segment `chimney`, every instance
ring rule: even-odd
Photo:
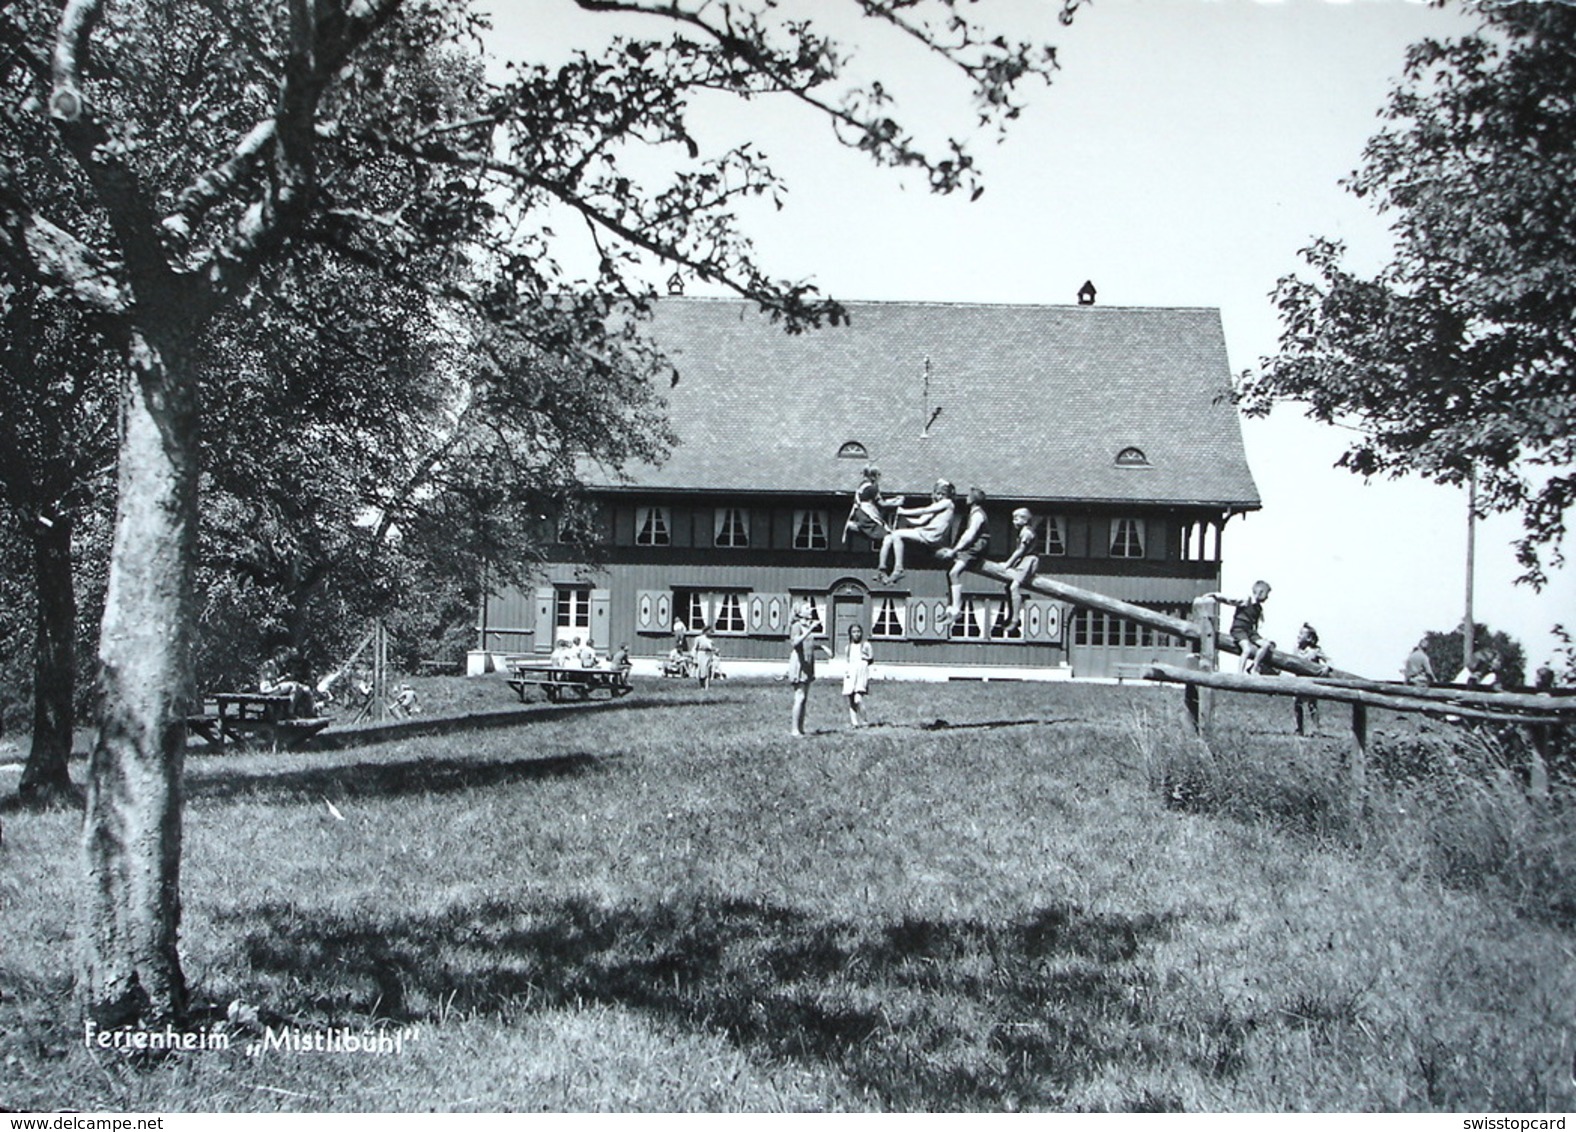
[[[1095,304],[1097,291],[1092,281],[1086,281],[1077,293],[1078,304],[1082,306],[1090,306]]]

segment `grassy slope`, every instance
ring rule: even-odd
[[[407,1023],[420,1031],[400,1056],[206,1052],[141,1067],[83,1049],[72,1022],[67,975],[77,822],[72,814],[7,815],[0,867],[0,1105],[11,1108],[229,1109],[1168,1108],[1208,1109],[1571,1108],[1576,965],[1572,935],[1516,917],[1508,898],[1446,887],[1396,854],[1354,851],[1321,834],[1170,809],[1154,785],[1156,748],[1184,741],[1170,729],[1177,693],[1091,686],[877,685],[869,732],[846,733],[833,686],[817,688],[809,740],[788,737],[786,687],[729,683],[710,692],[651,683],[618,704],[533,709],[529,722],[306,754],[193,756],[185,862],[184,960],[203,1000],[240,1000],[305,1027]],[[1237,738],[1321,766],[1334,765],[1334,742],[1286,743],[1288,705],[1236,698],[1223,706]],[[509,707],[507,689],[493,680],[428,684],[428,707]]]

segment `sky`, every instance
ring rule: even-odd
[[[1370,272],[1386,261],[1389,245],[1384,221],[1338,183],[1356,167],[1411,41],[1469,31],[1467,17],[1406,0],[1092,0],[1067,29],[1056,23],[1057,0],[983,0],[966,11],[1011,31],[1057,44],[1061,70],[1052,86],[1034,90],[1006,137],[977,136],[971,147],[985,174],[986,192],[976,201],[931,195],[914,177],[882,169],[838,145],[825,125],[797,106],[768,100],[697,106],[696,134],[706,150],[748,140],[765,150],[790,187],[786,208],[745,214],[759,259],[773,276],[808,279],[840,300],[1072,303],[1085,279],[1095,282],[1101,304],[1219,308],[1232,368],[1240,373],[1275,351],[1279,328],[1269,295],[1279,277],[1299,270],[1298,251],[1320,235],[1346,241],[1352,267]],[[1281,406],[1266,420],[1244,420],[1243,433],[1264,509],[1227,525],[1222,588],[1245,595],[1256,578],[1273,583],[1264,631],[1289,649],[1301,622],[1311,621],[1338,667],[1376,678],[1393,678],[1421,633],[1459,626],[1465,603],[1465,492],[1412,479],[1366,481],[1334,467],[1350,434],[1307,421],[1296,406]],[[1514,584],[1516,519],[1498,516],[1477,524],[1474,618],[1523,641],[1530,669],[1553,656],[1552,623],[1576,627],[1576,570],[1559,570],[1541,594]],[[969,129],[968,92],[898,39],[842,13],[853,5],[809,0],[802,6],[855,49],[855,67],[881,76],[897,94],[898,117],[939,137]],[[490,48],[498,57],[546,61],[615,33],[638,34],[652,25],[578,11],[569,0],[496,1]]]

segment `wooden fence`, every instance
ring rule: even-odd
[[[1196,730],[1207,739],[1212,727],[1215,692],[1224,691],[1277,696],[1301,696],[1351,705],[1351,743],[1347,766],[1354,799],[1360,799],[1367,780],[1368,708],[1526,727],[1529,735],[1529,792],[1536,796],[1547,796],[1548,780],[1545,753],[1554,729],[1576,725],[1576,696],[1499,692],[1453,686],[1424,687],[1365,679],[1310,662],[1296,654],[1273,649],[1266,660],[1281,676],[1216,672],[1219,652],[1239,653],[1237,644],[1219,631],[1217,603],[1211,597],[1194,600],[1191,620],[1180,619],[1049,578],[1037,577],[1026,584],[1032,591],[1086,608],[1122,617],[1187,640],[1195,646],[1192,669],[1154,662],[1141,673],[1147,679],[1182,684],[1186,710]],[[1014,576],[996,563],[980,562],[970,568],[975,572],[1007,585]]]

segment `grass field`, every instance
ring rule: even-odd
[[[183,961],[194,992],[233,1039],[233,1047],[140,1060],[84,1046],[68,985],[79,817],[67,812],[6,814],[0,871],[0,1105],[11,1109],[307,1110],[1568,1109],[1576,1105],[1576,827],[1565,786],[1546,805],[1527,804],[1493,754],[1456,745],[1447,730],[1375,716],[1385,768],[1362,815],[1340,805],[1338,713],[1326,707],[1326,739],[1293,740],[1287,703],[1224,698],[1214,752],[1202,751],[1181,728],[1175,690],[1030,684],[876,685],[868,730],[847,731],[834,684],[816,687],[809,739],[789,738],[786,686],[728,681],[709,691],[654,681],[617,703],[519,708],[499,680],[423,682],[428,713],[500,712],[425,734],[369,733],[331,750],[286,755],[192,753],[184,862]],[[400,1053],[244,1051],[266,1026],[399,1032]]]

